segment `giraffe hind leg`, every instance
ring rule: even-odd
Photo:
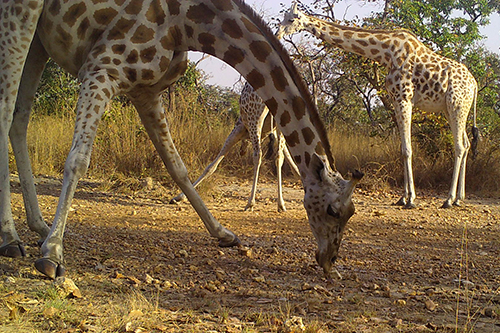
[[[146,129],[156,149],[163,161],[168,171],[174,180],[185,194],[193,207],[200,217],[211,235],[219,240],[219,246],[224,247],[235,246],[241,244],[239,238],[232,232],[225,228],[214,218],[189,180],[187,170],[178,153],[173,142],[164,113],[159,96],[152,95],[142,91],[136,91],[134,96],[141,96],[138,98],[132,98],[132,101],[135,106]]]

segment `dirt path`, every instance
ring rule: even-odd
[[[337,267],[344,278],[330,285],[325,281],[314,259],[315,244],[301,201],[301,186],[288,184],[285,193],[287,212],[277,214],[274,183],[262,184],[254,212],[243,212],[250,186],[229,180],[213,189],[207,203],[214,215],[227,227],[239,235],[248,250],[218,248],[188,204],[168,205],[168,201],[175,193],[156,187],[141,190],[132,195],[116,194],[99,190],[100,183],[82,182],[76,194],[65,238],[67,276],[76,283],[84,297],[66,299],[55,293],[52,283],[34,271],[33,262],[39,254],[35,237],[22,222],[25,218],[18,186],[13,186],[13,210],[29,256],[21,260],[0,258],[0,331],[5,332],[431,332],[500,332],[500,199],[470,198],[463,207],[446,210],[438,209],[444,199],[431,196],[418,197],[419,209],[406,210],[390,205],[398,199],[394,193],[357,190],[354,198],[357,211],[347,226]],[[61,183],[56,179],[41,179],[38,185],[41,206],[46,219],[50,221],[54,214]]]

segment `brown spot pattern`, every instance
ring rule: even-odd
[[[201,49],[202,51],[210,54],[214,54],[215,52],[214,44],[215,42],[215,38],[212,34],[206,33],[200,33],[198,37],[198,42],[202,45]]]
[[[236,21],[237,20],[231,19],[226,19],[222,24],[222,31],[234,39],[239,39],[243,37],[243,33],[240,27]]]
[[[252,53],[256,58],[258,60],[261,62],[265,62],[267,58],[272,52],[272,50],[268,42],[264,41],[252,41],[249,46]]]
[[[136,29],[136,30],[131,38],[131,42],[137,44],[143,44],[147,42],[152,40],[154,37],[155,31],[152,29],[142,24]]]
[[[254,90],[258,90],[259,89],[265,85],[266,81],[264,77],[258,70],[254,69],[247,75],[246,80],[247,78],[247,80],[254,89]]]
[[[288,81],[284,75],[283,70],[281,67],[275,67],[270,73],[275,87],[278,91],[283,92],[288,85]]]
[[[128,14],[132,15],[136,15],[140,13],[140,12],[143,7],[143,0],[130,0],[128,4],[125,8],[125,12]]]
[[[118,13],[114,8],[104,8],[106,9],[101,9],[96,11],[94,14],[94,18],[97,23],[103,25],[107,25],[115,18]]]
[[[304,138],[306,144],[309,145],[313,142],[315,138],[315,134],[314,133],[311,129],[307,127],[302,129],[302,135]]]
[[[146,19],[151,22],[160,25],[164,24],[166,18],[166,14],[163,10],[162,3],[162,1],[158,0],[155,0],[151,1],[150,5],[146,13]]]
[[[294,131],[287,136],[285,136],[287,144],[291,147],[295,147],[298,144],[300,144],[299,135],[297,131]]]
[[[292,108],[295,116],[297,120],[301,120],[304,117],[305,113],[305,103],[303,99],[301,97],[297,96],[293,99],[292,104]]]
[[[108,35],[108,39],[113,40],[119,40],[124,39],[126,34],[128,33],[135,23],[135,21],[123,18],[120,18],[115,25],[111,28],[109,33]]]
[[[76,20],[86,12],[86,5],[84,2],[80,2],[71,6],[68,10],[63,16],[63,21],[71,27],[75,24]]]
[[[238,48],[233,46],[229,46],[227,51],[225,52],[222,60],[224,61],[233,67],[240,63],[245,59],[245,55],[243,51],[242,50]]]
[[[233,6],[231,1],[229,0],[212,0],[212,2],[217,9],[221,11],[229,11],[233,9]]]
[[[186,17],[192,21],[197,24],[202,24],[200,23],[208,24],[213,23],[214,17],[215,19],[215,14],[208,6],[203,3],[200,3],[202,4],[191,6],[190,6],[187,12]]]

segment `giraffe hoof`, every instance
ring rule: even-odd
[[[454,206],[459,207],[463,206],[462,205],[461,201],[458,200],[454,202],[453,205]]]
[[[219,247],[232,247],[241,245],[241,241],[235,234],[233,239],[229,241],[222,239],[219,240]]]
[[[10,244],[0,247],[0,256],[15,258],[25,257],[26,253],[24,247],[22,243],[13,243],[15,244]]]
[[[186,197],[185,196],[182,192],[181,194],[173,198],[169,201],[169,204],[179,204],[180,202],[184,201]]]
[[[407,202],[406,204],[406,199],[403,197],[402,197],[395,203],[394,204],[394,205],[399,206],[406,206]]]
[[[453,207],[452,206],[448,200],[446,201],[445,201],[441,207],[441,208],[445,209]]]
[[[402,207],[405,209],[412,209],[416,208],[416,205],[413,203],[407,202],[409,203],[407,203]]]
[[[286,212],[286,208],[284,206],[282,207],[278,207],[278,211],[279,213],[284,212]]]
[[[41,258],[35,261],[35,268],[41,273],[52,279],[56,279],[57,277],[64,276],[65,274],[65,269],[63,265],[59,264],[52,260],[47,258]]]

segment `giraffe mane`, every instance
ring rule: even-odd
[[[250,19],[267,38],[274,50],[278,53],[286,68],[296,84],[306,104],[309,116],[313,125],[317,131],[329,162],[331,168],[335,170],[334,158],[331,152],[331,147],[328,138],[327,132],[324,124],[320,117],[319,112],[303,79],[290,57],[288,52],[270,28],[256,12],[247,4],[241,0],[233,0],[236,5],[238,6],[242,13],[246,14]]]
[[[385,29],[379,28],[361,27],[357,27],[342,25],[338,23],[334,22],[330,22],[329,23],[339,27],[340,27],[344,30],[349,30],[357,32],[364,32],[366,31],[372,33],[380,33],[384,34],[397,33],[401,33],[408,34],[418,39],[418,36],[413,32],[404,28]],[[325,22],[329,22],[328,21],[325,20]]]

